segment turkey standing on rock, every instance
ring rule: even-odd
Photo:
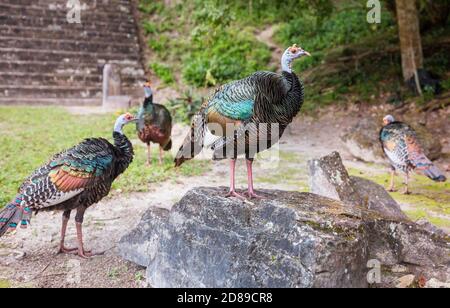
[[[139,112],[138,117],[138,121],[136,125],[139,139],[143,142],[147,144],[147,165],[151,165],[151,143],[158,143],[160,148],[159,163],[162,164],[163,156],[163,151],[167,151],[171,150],[172,146],[171,134],[172,128],[172,119],[169,111],[162,105],[153,103],[153,94],[150,82],[146,82],[144,85],[145,97],[144,103]]]
[[[7,230],[14,231],[20,222],[22,228],[26,228],[30,221],[32,212],[60,210],[64,211],[63,216],[61,235],[60,253],[67,253],[77,251],[79,256],[85,258],[94,255],[84,250],[83,241],[82,225],[86,209],[92,205],[98,202],[109,194],[113,181],[128,168],[133,159],[133,146],[123,132],[123,128],[126,124],[137,121],[132,114],[126,114],[119,117],[115,124],[113,136],[114,140],[114,145],[102,138],[92,139],[87,139],[78,145],[72,148],[55,155],[48,163],[35,171],[22,185],[15,199],[0,212],[0,238]],[[77,230],[78,248],[74,249],[67,249],[64,244],[67,226],[72,210],[78,211],[75,218]]]
[[[446,178],[443,174],[426,156],[421,145],[419,144],[417,136],[415,132],[411,127],[404,123],[395,121],[394,116],[388,115],[383,120],[384,127],[380,130],[380,141],[384,152],[390,161],[392,166],[391,181],[389,191],[394,192],[394,178],[396,170],[399,170],[405,173],[405,195],[410,193],[408,186],[409,178],[409,173],[413,170],[417,170],[436,182],[445,182]]]
[[[303,103],[303,84],[292,70],[292,62],[303,56],[311,55],[295,45],[286,50],[282,57],[282,75],[270,72],[257,72],[247,78],[227,84],[217,89],[210,99],[203,104],[199,112],[192,121],[191,129],[179,151],[175,160],[175,165],[179,166],[199,153],[205,145],[205,135],[207,130],[217,137],[211,146],[215,160],[229,158],[231,159],[230,169],[231,177],[230,191],[227,196],[232,196],[244,199],[235,191],[235,166],[238,155],[245,154],[247,161],[248,187],[248,198],[255,198],[260,197],[254,192],[253,183],[252,164],[255,155],[277,143],[283,132],[300,110]]]

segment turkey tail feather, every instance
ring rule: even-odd
[[[175,167],[181,166],[184,162],[192,159],[201,152],[203,148],[205,135],[206,131],[206,120],[204,114],[198,114],[193,119],[190,131],[186,137],[176,156],[175,161]]]
[[[167,143],[163,149],[164,151],[168,151],[172,149],[172,140],[168,140],[170,141]]]
[[[22,218],[22,208],[19,206],[15,204],[11,203],[6,206],[0,213],[0,237],[4,235],[9,229],[13,230],[17,228],[18,224],[21,222]]]
[[[434,181],[439,182],[444,182],[447,180],[445,176],[434,164],[427,166],[426,168],[421,170],[419,169],[424,175],[428,177]]]

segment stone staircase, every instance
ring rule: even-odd
[[[68,0],[1,0],[0,5],[0,104],[55,105],[100,105],[102,101],[102,76],[103,68],[106,63],[116,64],[120,67],[123,93],[137,99],[141,96],[139,84],[145,77],[141,61],[137,30],[131,0],[81,0],[81,24],[69,23],[66,18],[69,9],[66,6]]]

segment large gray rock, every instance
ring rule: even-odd
[[[441,238],[430,236],[427,231],[412,223],[387,220],[373,211],[312,194],[295,192],[265,191],[269,198],[251,203],[222,197],[227,189],[211,188],[200,188],[189,191],[171,210],[150,209],[145,213],[140,224],[120,241],[119,248],[121,255],[128,260],[147,267],[147,280],[152,287],[367,287],[368,260],[375,258],[384,265],[381,285],[389,285],[393,274],[388,272],[391,266],[404,264],[412,274],[419,272],[440,281],[447,281],[450,276],[448,272],[450,250],[447,243]]]
[[[309,170],[310,192],[333,199],[341,201],[348,205],[359,206],[375,211],[384,217],[399,220],[408,220],[407,216],[402,212],[400,207],[397,203],[386,191],[383,187],[369,180],[357,177],[350,177],[346,169],[338,152],[334,152],[329,155],[318,159],[312,160],[308,162]]]
[[[334,152],[329,155],[321,158],[308,161],[309,172],[310,192],[319,195],[333,199],[342,201],[348,204],[363,206],[363,201],[361,197],[355,189],[346,169],[338,152]]]
[[[402,211],[400,206],[389,194],[384,187],[364,178],[356,177],[350,177],[353,186],[357,192],[360,196],[364,205],[369,209],[375,211],[386,218],[390,218],[396,220],[408,220],[408,218],[404,212]]]
[[[381,119],[377,119],[369,117],[362,119],[354,126],[347,130],[341,138],[350,154],[356,158],[365,162],[386,163],[387,161],[382,150],[379,139],[379,132],[382,126]],[[437,138],[425,127],[421,125],[414,125],[414,121],[412,119],[404,121],[411,124],[417,133],[421,144],[423,145],[425,153],[430,159],[435,160],[439,158],[442,154],[442,146],[438,138]]]

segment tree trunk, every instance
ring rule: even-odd
[[[416,75],[417,70],[423,68],[423,54],[420,30],[419,16],[415,1],[407,0],[396,0],[397,17],[398,21],[399,32],[402,61],[403,75],[406,82]]]

